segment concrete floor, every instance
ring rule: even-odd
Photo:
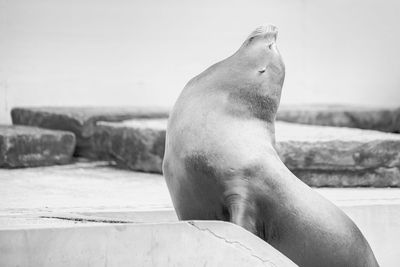
[[[23,227],[27,225],[52,225],[125,222],[164,222],[177,220],[164,179],[161,175],[136,172],[125,170],[117,169],[104,162],[91,162],[81,160],[71,165],[8,170],[0,168],[0,227]],[[318,188],[317,191],[341,207],[360,205],[379,204],[393,204],[400,205],[400,188]]]
[[[79,161],[70,165],[10,170],[0,169],[0,229],[21,229],[89,225],[124,223],[155,223],[176,222],[177,218],[163,177],[157,174],[150,174],[117,169],[104,162]],[[400,235],[400,188],[316,188],[315,190],[333,202],[345,211],[355,222],[364,234],[371,245],[382,266],[396,266]]]
[[[152,220],[163,221],[177,220],[173,210],[170,198],[163,177],[159,175],[140,173],[117,169],[103,162],[89,162],[81,161],[71,165],[10,170],[0,169],[0,227],[23,227],[27,225],[56,225],[107,222],[140,222]]]
[[[0,227],[22,227],[28,225],[55,225],[92,223],[123,222],[147,222],[176,221],[176,217],[164,179],[161,175],[136,172],[118,169],[104,162],[79,161],[74,164],[61,166],[6,170],[0,168]],[[318,188],[317,191],[341,207],[360,205],[395,204],[400,205],[400,188]]]

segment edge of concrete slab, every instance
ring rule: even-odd
[[[389,107],[344,105],[338,104],[309,104],[295,105],[281,105],[278,110],[277,115],[277,120],[304,124],[343,127],[377,130],[387,132],[400,132],[400,108],[397,106]]]
[[[0,265],[5,266],[29,265],[34,266],[131,266],[236,266],[273,266],[288,267],[297,266],[285,256],[268,244],[239,226],[230,223],[217,221],[188,221],[184,222],[153,224],[120,224],[71,227],[65,226],[46,228],[0,229]]]

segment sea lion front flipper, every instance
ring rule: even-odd
[[[238,225],[244,228],[254,234],[257,234],[255,215],[255,209],[253,205],[245,198],[238,194],[233,194],[235,195],[231,195],[227,198],[228,208],[230,216],[229,220],[233,223]]]

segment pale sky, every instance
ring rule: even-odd
[[[400,29],[398,21],[400,10],[400,1],[394,0],[381,1],[377,0],[315,0],[205,1],[185,0],[163,1],[45,0],[0,0],[0,123],[9,122],[9,111],[12,106],[41,105],[152,105],[171,106],[188,80],[212,64],[232,54],[254,28],[267,22],[279,27],[278,46],[285,60],[287,73],[281,103],[346,103],[362,105],[394,106],[400,104]]]

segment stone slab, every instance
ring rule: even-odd
[[[381,167],[389,168],[394,167],[400,167],[400,135],[375,131],[336,127],[312,126],[288,123],[278,122],[276,126],[277,149],[281,157],[288,167],[292,169],[338,170],[364,170],[373,169]]]
[[[400,133],[400,107],[394,108],[363,107],[340,105],[281,105],[277,114],[277,120],[295,123],[306,124],[329,126],[335,126],[356,128],[376,130],[387,132],[391,132]]]
[[[128,266],[249,266],[292,267],[297,266],[282,254],[267,243],[238,226],[224,222],[181,222],[166,224],[152,224],[134,225],[128,224],[93,226],[40,228],[0,230],[0,266]]]
[[[119,166],[131,169],[136,171],[140,171],[162,173],[162,163],[165,147],[166,119],[137,119],[121,122],[98,122],[98,126],[93,137],[94,142],[99,147],[106,148],[111,157]]]
[[[376,131],[337,127],[313,126],[280,122],[276,122],[276,128],[277,150],[281,158],[288,168],[294,172],[298,177],[311,186],[325,186],[348,187],[356,186],[395,187],[400,187],[400,135]],[[120,166],[129,168],[133,170],[161,173],[162,160],[164,153],[164,142],[167,119],[154,119],[152,120],[131,120],[120,122],[99,122],[95,139],[99,139],[98,143],[104,142],[102,147],[107,147]]]
[[[107,153],[103,153],[102,147],[93,142],[92,136],[95,130],[97,121],[119,121],[136,118],[164,118],[168,117],[169,109],[158,107],[17,107],[12,109],[11,114],[13,124],[18,125],[23,125],[34,126],[51,129],[65,130],[75,133],[77,140],[77,144],[75,154],[79,156],[83,156],[96,159],[108,157]]]
[[[276,128],[277,150],[281,158],[288,168],[307,184],[314,186],[331,186],[342,187],[353,186],[400,187],[400,135],[375,131],[336,127],[312,126],[278,122]]]
[[[308,184],[314,186],[360,186],[395,187],[400,186],[399,156],[400,146],[400,135],[372,131],[346,128],[314,126],[277,122],[276,131],[278,152],[285,163],[297,176]],[[138,171],[161,173],[162,159],[164,154],[166,119],[168,110],[132,108],[126,110],[118,108],[111,109],[87,108],[51,108],[21,109],[13,109],[13,116],[15,123],[39,124],[43,127],[49,127],[60,128],[66,125],[78,133],[78,153],[87,157],[114,160],[118,166]],[[123,120],[129,117],[136,117],[132,120]]]
[[[19,126],[0,125],[0,168],[13,168],[28,167],[45,166],[59,164],[65,164],[70,163],[75,146],[75,138],[74,134],[69,132],[43,129],[35,127]]]

